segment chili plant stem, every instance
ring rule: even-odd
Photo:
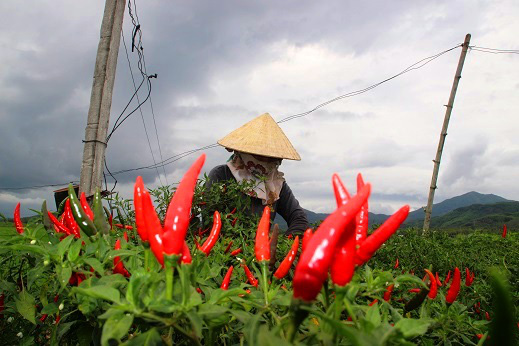
[[[267,307],[269,305],[268,298],[268,261],[262,261],[260,262],[262,274],[262,283],[265,299],[265,303]]]
[[[165,268],[166,280],[166,299],[171,300],[172,300],[173,296],[173,288],[174,270],[173,261],[171,257],[165,254],[164,259]]]

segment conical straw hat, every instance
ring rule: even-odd
[[[282,130],[269,114],[265,113],[250,121],[218,141],[217,143],[227,148],[242,152],[247,153],[270,157],[293,160],[301,160],[299,155]]]

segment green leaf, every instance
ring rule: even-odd
[[[259,330],[259,332],[257,336],[259,345],[270,346],[275,346],[292,345],[286,341],[275,335],[270,331],[266,325],[262,325]]]
[[[61,268],[59,278],[60,276],[60,283],[62,287],[66,286],[67,285],[72,274],[72,270],[70,266],[66,265],[68,266],[62,267]]]
[[[98,285],[107,285],[113,287],[118,287],[124,285],[125,285],[129,282],[127,280],[124,276],[120,275],[106,275],[102,277],[98,280]]]
[[[376,340],[369,335],[363,333],[359,330],[346,325],[337,320],[330,317],[324,314],[306,307],[301,307],[304,309],[309,311],[313,314],[319,317],[326,322],[332,326],[336,332],[343,336],[347,338],[351,344],[356,346],[373,345],[377,344]]]
[[[82,244],[82,240],[78,238],[70,248],[67,255],[68,259],[70,262],[74,262],[78,259]]]
[[[59,312],[58,307],[55,303],[51,303],[46,305],[42,308],[42,309],[40,313],[43,314],[53,314]]]
[[[139,335],[127,341],[122,345],[129,346],[160,346],[164,345],[163,341],[161,337],[156,328],[152,328],[146,332]]]
[[[143,288],[143,286],[147,288],[150,277],[150,274],[141,270],[138,270],[131,275],[130,281],[127,288],[126,295],[126,300],[131,304],[138,308],[142,308],[144,307],[139,297]]]
[[[68,235],[68,236],[61,240],[57,248],[57,253],[61,262],[63,256],[69,247],[74,238],[74,236],[72,235]]]
[[[53,228],[50,219],[48,215],[48,212],[46,200],[44,200],[42,204],[41,210],[42,216],[42,220],[44,227],[48,230],[52,230]]]
[[[119,304],[120,304],[120,292],[115,288],[108,286],[103,285],[99,286],[95,286],[88,288],[83,288],[75,287],[71,290],[74,292],[89,296],[94,298],[98,298],[113,302]]]
[[[203,322],[199,315],[193,311],[190,311],[186,313],[186,315],[191,323],[192,328],[198,338],[202,338],[202,334]]]
[[[123,313],[111,316],[105,323],[103,327],[102,335],[101,340],[101,346],[109,345],[109,340],[114,339],[118,341],[126,335],[132,324],[134,318],[132,314],[126,314]]]
[[[433,321],[429,319],[415,319],[403,318],[397,322],[394,327],[402,333],[405,338],[412,338],[426,333],[429,327]]]
[[[16,303],[16,308],[19,313],[26,319],[32,323],[36,325],[35,318],[35,301],[34,297],[25,290],[19,293],[18,299],[15,299]]]
[[[239,294],[243,294],[246,292],[241,288],[232,288],[234,289],[225,290],[217,289],[219,290],[214,290],[208,302],[210,304],[217,304],[222,300],[230,296],[238,296]]]
[[[41,247],[37,245],[30,245],[19,244],[15,245],[7,246],[6,248],[13,250],[24,252],[35,253],[35,254],[44,255],[46,254],[46,251]]]
[[[378,327],[381,323],[381,317],[379,308],[379,304],[374,304],[373,306],[369,307],[366,313],[365,319],[371,323],[372,323],[374,327]]]
[[[102,202],[101,194],[99,189],[97,186],[94,196],[93,202],[94,224],[97,230],[103,234],[108,234],[110,230],[110,226],[108,222],[105,217]]]
[[[85,257],[84,262],[89,265],[98,273],[103,275],[104,274],[104,270],[103,266],[99,260],[95,258],[86,258]]]

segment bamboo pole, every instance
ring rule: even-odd
[[[437,181],[440,163],[445,141],[447,134],[447,130],[453,106],[456,93],[465,59],[468,49],[471,37],[471,35],[467,34],[464,41],[462,51],[459,60],[453,83],[450,94],[449,100],[447,105],[442,129],[435,159],[433,161],[434,165],[427,205],[425,212],[425,216],[423,228],[423,233],[427,234],[429,230],[435,191],[437,188]]]
[[[106,145],[106,138],[108,129],[117,61],[126,0],[106,0],[99,42],[96,59],[89,111],[85,133],[84,148],[80,179],[80,191],[89,196],[93,195],[96,187],[101,187]]]

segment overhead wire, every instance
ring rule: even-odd
[[[305,116],[319,109],[339,100],[359,95],[375,88],[380,85],[411,71],[419,69],[448,52],[462,46],[461,44],[436,54],[423,59],[411,65],[402,71],[380,82],[371,85],[365,88],[341,95],[318,105],[308,111],[291,115],[281,119],[276,123],[281,123]],[[151,165],[111,172],[107,169],[111,176],[115,179],[115,175],[146,169],[154,169],[158,167],[162,167],[175,162],[183,158],[199,151],[215,148],[219,145],[215,143],[207,145],[202,147],[189,150],[183,152],[172,156],[166,159]],[[137,110],[140,106],[150,98],[151,90],[151,82],[148,81],[155,76],[147,76],[141,83],[123,111],[116,121],[117,125],[112,131],[107,140],[120,125],[118,122],[142,85],[145,79],[149,84],[149,93],[145,100],[139,104],[137,108],[135,109],[122,120],[121,123]],[[505,49],[491,48],[472,45],[469,49],[485,53],[498,54],[519,54],[519,50],[511,49]],[[59,186],[63,186],[69,183],[53,184],[22,187],[0,187],[0,190],[16,190],[33,189]]]

